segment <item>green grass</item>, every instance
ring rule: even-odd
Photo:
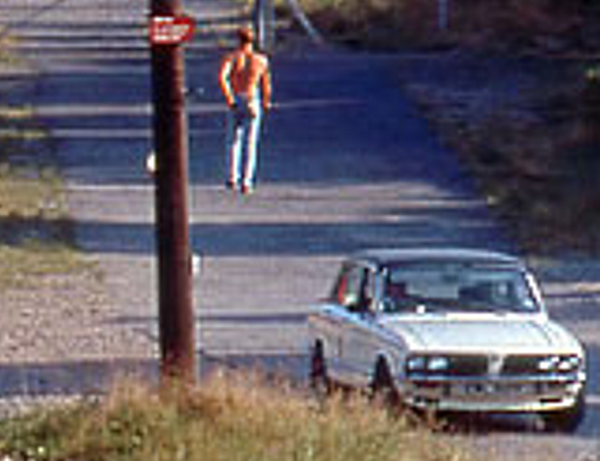
[[[182,392],[172,391],[161,395],[139,384],[124,383],[100,402],[75,404],[26,416],[0,423],[0,456],[13,460],[142,461],[159,460],[258,461],[466,461],[472,458],[466,450],[439,440],[428,430],[409,426],[402,418],[392,417],[386,412],[359,398],[347,400],[334,399],[322,406],[284,385],[269,384],[253,374],[218,376],[196,388]]]

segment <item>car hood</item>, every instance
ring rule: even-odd
[[[477,353],[498,351],[520,353],[580,353],[579,342],[561,326],[544,318],[525,319],[481,316],[484,318],[416,318],[391,320],[383,327],[406,344],[409,350],[424,352],[442,352]]]

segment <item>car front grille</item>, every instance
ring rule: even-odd
[[[495,378],[518,379],[524,378],[531,379],[557,378],[573,376],[576,370],[545,370],[540,368],[540,362],[548,357],[541,355],[493,355],[467,355],[445,356],[448,362],[447,368],[431,370],[432,369],[407,370],[408,378],[442,378],[453,379]]]
[[[538,367],[539,362],[544,357],[534,356],[509,356],[504,359],[502,370],[502,374],[508,376],[532,375],[545,374]]]
[[[442,373],[452,376],[484,376],[488,374],[488,361],[487,357],[481,356],[458,356],[454,357],[449,357],[449,369]]]

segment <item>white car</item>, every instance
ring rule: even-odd
[[[582,420],[585,412],[586,363],[583,346],[573,335],[548,317],[539,288],[533,276],[518,258],[495,252],[461,249],[412,249],[408,250],[376,250],[359,253],[344,262],[330,295],[309,314],[311,368],[310,373],[311,383],[322,389],[332,383],[369,388],[414,409],[438,412],[514,413],[533,413],[541,416],[548,430],[574,431]]]

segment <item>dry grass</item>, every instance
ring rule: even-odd
[[[69,219],[60,177],[54,170],[47,168],[14,168],[4,163],[0,168],[0,288],[34,287],[39,282],[39,278],[44,276],[71,273],[93,267],[74,246],[72,224]]]
[[[323,30],[331,40],[344,42],[355,46],[377,48],[390,48],[398,45],[404,33],[400,27],[407,1],[401,0],[373,0],[369,1],[357,0],[302,0],[301,3],[316,24],[317,28]]]
[[[14,65],[18,60],[14,54],[9,50],[13,42],[14,44],[14,39],[8,35],[5,35],[5,29],[0,26],[0,73],[2,73],[3,69],[10,65]]]
[[[465,461],[473,458],[456,446],[438,440],[427,430],[411,428],[400,418],[396,418],[360,399],[346,401],[334,399],[323,407],[283,384],[273,385],[254,375],[219,375],[191,391],[181,389],[160,395],[138,384],[124,383],[100,403],[75,405],[0,423],[0,455],[11,460],[28,459],[98,461],[102,460],[145,461],[149,460],[274,461],[410,461]]]
[[[550,40],[550,37],[559,38],[578,33],[578,29],[582,26],[581,8],[578,1],[566,2],[558,2],[551,0],[490,0],[485,2],[471,1],[462,2],[453,9],[452,24],[452,30],[453,38],[459,43],[506,49],[520,49],[540,45],[539,40]]]
[[[600,39],[597,25],[593,15],[588,14],[579,0],[569,2],[553,0],[466,0],[459,2],[449,2],[448,28],[444,30],[438,30],[439,16],[438,2],[429,0],[301,0],[302,5],[309,13],[317,25],[333,39],[361,47],[378,48],[464,46],[512,50],[535,49],[539,48],[564,51],[571,48],[600,49]]]
[[[5,219],[12,217],[26,218],[56,219],[64,217],[65,209],[65,200],[63,196],[61,179],[57,172],[50,168],[16,168],[6,164],[0,164],[0,218]]]
[[[0,288],[11,288],[32,289],[38,286],[42,282],[43,278],[78,273],[83,270],[97,274],[97,268],[94,263],[88,260],[76,249],[64,243],[56,242],[42,242],[38,240],[28,240],[17,246],[0,245]]]
[[[600,173],[597,157],[600,142],[591,133],[600,131],[600,124],[596,120],[594,129],[587,128],[588,122],[582,111],[582,89],[572,88],[567,93],[555,94],[542,100],[538,111],[546,117],[534,123],[521,123],[506,116],[488,122],[477,135],[470,158],[477,168],[489,195],[496,197],[496,205],[500,212],[510,223],[518,239],[526,250],[538,252],[571,249],[594,253],[600,252],[600,242],[596,230],[600,224],[597,212],[600,202],[600,194],[597,190]],[[497,151],[497,166],[490,168],[490,163],[482,162],[491,150]],[[498,166],[504,170],[499,175]]]
[[[477,110],[477,104],[471,104],[475,110],[459,98],[443,97],[445,91],[423,91],[418,97],[428,115],[443,134],[444,138],[466,163],[478,182],[489,203],[506,222],[523,249],[528,252],[545,253],[569,249],[593,253],[600,253],[600,239],[596,230],[600,224],[600,218],[597,212],[600,202],[597,185],[600,180],[600,167],[597,157],[600,141],[600,117],[596,108],[600,106],[600,80],[590,71],[591,79],[587,84],[583,79],[550,83],[544,81],[543,72],[539,77],[539,86],[521,95],[518,101],[490,113]],[[477,102],[477,88],[469,92],[470,99]],[[481,91],[482,100],[490,91],[485,86]],[[582,63],[573,62],[576,70]]]

